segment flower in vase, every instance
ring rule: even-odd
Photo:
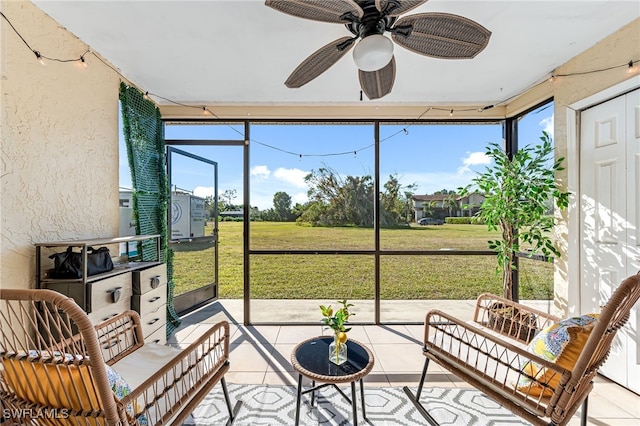
[[[319,305],[323,316],[321,323],[327,326],[333,330],[338,340],[342,343],[346,342],[347,338],[346,333],[352,329],[345,326],[350,316],[354,316],[355,314],[350,312],[349,308],[355,305],[348,303],[346,299],[345,299],[337,301],[337,302],[342,305],[338,310],[334,311],[331,305],[327,306]]]
[[[334,332],[334,340],[329,346],[329,360],[334,363],[339,365],[347,361],[347,348],[346,344],[347,338],[347,333],[351,328],[345,326],[350,316],[355,315],[348,310],[353,306],[344,299],[337,302],[342,305],[335,313],[331,305],[327,306],[319,305],[323,316],[321,323],[331,328]]]

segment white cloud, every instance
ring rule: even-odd
[[[462,175],[467,173],[471,171],[471,166],[482,165],[489,165],[491,162],[491,157],[487,156],[485,152],[477,151],[468,153],[466,157],[462,160],[464,164],[458,168],[457,173],[458,175]]]
[[[261,166],[256,166],[252,168],[250,172],[250,176],[254,176],[258,178],[264,179],[268,179],[270,177],[271,173],[271,172],[266,165],[259,165]]]
[[[306,194],[308,187],[304,179],[309,172],[295,168],[286,168],[280,167],[271,172],[267,166],[257,166],[251,169],[252,182],[251,183],[251,205],[257,207],[261,210],[272,208],[273,204],[273,197],[276,192],[281,191],[288,193],[292,199],[292,204],[308,202],[308,198]]]
[[[547,117],[540,121],[539,125],[544,128],[543,130],[550,134],[551,137],[554,138],[554,115],[550,115],[552,116]]]
[[[299,188],[306,188],[307,184],[304,179],[308,174],[308,172],[295,168],[290,169],[284,168],[279,168],[274,171],[273,175],[275,178],[293,185]]]
[[[209,196],[213,196],[214,194],[214,187],[210,187],[198,186],[193,189],[193,194],[196,196],[200,197],[205,198]]]
[[[310,200],[309,199],[306,192],[301,192],[299,193],[294,194],[291,196],[292,200],[292,205],[294,205],[297,203],[303,204]]]

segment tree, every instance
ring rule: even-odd
[[[308,192],[309,200],[303,207],[295,210],[299,216],[297,220],[319,226],[349,226],[372,227],[374,220],[374,211],[375,191],[373,179],[370,175],[360,176],[347,176],[343,178],[335,171],[327,167],[323,167],[308,174],[305,179],[310,188]],[[389,227],[404,225],[411,221],[412,213],[412,198],[416,185],[402,185],[396,175],[390,175],[388,180],[383,186],[384,190],[379,194],[380,204],[380,220],[382,226]]]
[[[291,211],[292,200],[290,196],[285,192],[275,192],[273,199],[273,206],[275,220],[278,221],[284,222],[293,220],[293,215]]]
[[[412,197],[417,186],[416,184],[412,184],[405,186],[401,184],[396,174],[389,176],[388,181],[383,185],[384,191],[380,194],[381,214],[381,226],[396,226],[402,224],[408,224],[412,219]]]
[[[484,195],[485,199],[476,216],[484,220],[489,230],[500,230],[502,239],[488,241],[489,248],[496,251],[499,271],[502,271],[504,297],[510,299],[514,298],[512,287],[512,271],[515,267],[514,259],[523,242],[531,245],[531,254],[539,252],[547,256],[560,254],[549,235],[555,224],[555,218],[547,214],[549,199],[554,200],[559,210],[568,207],[569,192],[562,192],[555,180],[555,172],[562,170],[563,157],[553,161],[554,149],[549,134],[544,131],[541,137],[542,144],[535,146],[528,146],[517,151],[512,158],[496,143],[489,144],[486,153],[493,161],[493,165],[487,168],[485,172],[472,179],[472,183],[464,188],[458,188],[464,197],[476,191]]]
[[[308,195],[310,200],[307,208],[300,218],[301,221],[308,222],[315,225],[326,226],[342,226],[346,225],[368,227],[373,226],[373,203],[374,199],[373,182],[371,176],[358,177],[354,176],[348,176],[344,179],[335,171],[327,167],[322,167],[316,171],[314,170],[306,176],[305,180],[309,186]]]
[[[233,205],[232,203],[235,198],[237,198],[237,192],[234,188],[229,190],[225,190],[221,195],[219,195],[220,200],[223,205],[221,209],[223,211],[233,210]]]
[[[422,203],[423,211],[423,215],[424,217],[431,216],[435,211],[436,206],[436,202],[433,200],[429,200],[431,201],[425,201]]]
[[[449,213],[449,216],[453,216],[453,212],[457,210],[459,208],[459,204],[457,199],[457,195],[454,191],[454,193],[450,193],[443,201],[443,208],[447,209]]]
[[[205,209],[208,213],[209,214],[209,218],[215,218],[216,214],[215,207],[215,201],[213,196],[212,195],[210,196],[206,196],[205,199]]]

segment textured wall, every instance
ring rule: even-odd
[[[638,74],[628,74],[625,66],[607,71],[577,76],[559,78],[554,81],[554,92],[555,108],[554,125],[556,153],[556,157],[566,157],[574,153],[567,153],[567,106],[613,86]],[[640,60],[640,18],[629,24],[555,70],[557,74],[568,74],[609,67],[626,63],[630,60]],[[557,228],[558,246],[563,252],[562,257],[555,262],[555,302],[558,312],[566,314],[574,312],[578,309],[571,301],[576,299],[577,287],[568,282],[569,268],[567,260],[567,253],[569,241],[578,239],[579,235],[569,235],[567,226],[568,212],[561,213],[564,224]],[[557,175],[565,185],[567,184],[568,170],[564,170]]]
[[[85,69],[77,63],[48,62],[44,67],[7,24],[1,19],[0,31],[1,132],[0,193],[1,244],[0,249],[0,287],[33,288],[35,281],[35,252],[32,243],[52,240],[115,236],[118,231],[118,92],[119,76],[91,54],[86,56],[89,67]],[[2,11],[30,45],[44,55],[57,58],[77,58],[89,48],[28,1],[1,2]]]

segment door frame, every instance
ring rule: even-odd
[[[218,265],[219,254],[218,249],[218,164],[217,162],[174,147],[170,145],[166,145],[166,162],[169,192],[169,201],[167,207],[168,239],[170,245],[172,233],[172,220],[171,213],[173,202],[173,193],[171,185],[172,170],[171,154],[177,154],[213,166],[214,170],[213,176],[214,186],[214,209],[215,213],[213,234],[214,254],[214,273],[213,282],[202,286],[179,295],[174,295],[174,309],[179,314],[189,311],[201,305],[218,299],[219,274]]]
[[[581,196],[579,179],[580,173],[580,115],[583,110],[604,102],[640,87],[640,76],[635,76],[613,86],[566,106],[567,160],[568,190],[571,194],[568,210],[567,227],[568,236],[567,253],[567,290],[566,311],[563,316],[578,314],[580,313],[582,283],[581,278],[581,264],[580,215],[579,201]]]

